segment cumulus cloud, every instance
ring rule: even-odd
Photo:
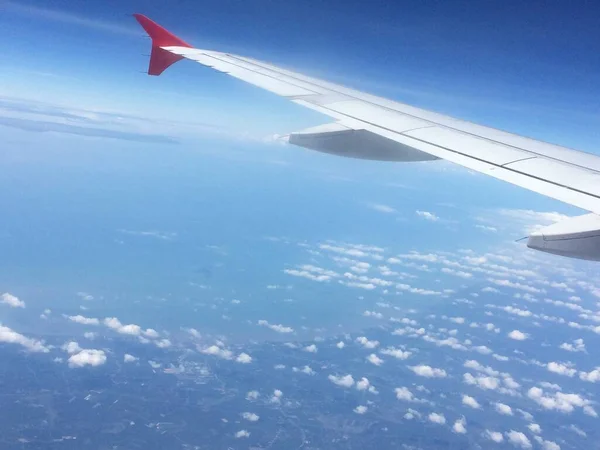
[[[377,366],[379,366],[383,364],[384,362],[384,360],[383,360],[376,355],[377,354],[372,353],[366,358],[368,362]]]
[[[68,362],[69,367],[74,368],[78,368],[86,366],[91,366],[93,367],[102,365],[106,362],[107,358],[105,353],[103,350],[91,349],[84,349],[74,354],[69,357]]]
[[[368,409],[367,406],[361,405],[360,405],[353,409],[353,411],[357,414],[359,414],[361,415],[366,413]]]
[[[294,329],[288,326],[286,326],[279,324],[271,324],[267,321],[262,319],[258,321],[258,325],[267,327],[268,328],[279,333],[293,333]]]
[[[379,341],[374,340],[372,341],[368,340],[365,336],[361,336],[361,337],[356,338],[356,342],[357,342],[367,349],[372,349],[376,348],[379,344]]]
[[[508,415],[512,416],[513,415],[512,408],[508,405],[501,403],[496,403],[495,406],[496,411],[500,414],[504,415]]]
[[[528,425],[528,428],[532,433],[539,434],[541,433],[541,429],[540,425],[535,423],[532,423]]]
[[[394,389],[395,394],[397,399],[402,401],[411,402],[421,402],[423,401],[415,397],[413,393],[406,387],[400,387]]]
[[[403,350],[392,347],[388,347],[388,348],[380,350],[380,353],[386,355],[391,356],[397,359],[404,360],[410,357],[413,354],[409,351],[403,351]]]
[[[546,365],[548,371],[562,375],[570,377],[573,377],[577,371],[573,368],[567,365],[556,362],[551,362]]]
[[[589,372],[581,371],[579,372],[579,376],[581,380],[594,383],[600,381],[600,367],[596,367],[595,369]]]
[[[524,433],[513,430],[506,433],[507,440],[513,445],[520,448],[525,449],[529,449],[533,447],[530,441]]]
[[[426,365],[419,365],[415,366],[409,366],[409,369],[413,371],[416,375],[428,378],[442,378],[447,376],[446,371],[442,369],[436,368]]]
[[[342,349],[345,347],[345,343],[342,341],[341,341],[336,344],[336,346],[337,348]]]
[[[316,353],[318,350],[317,346],[314,343],[303,348],[303,351],[311,353]]]
[[[509,333],[508,332],[508,337],[514,340],[522,341],[527,339],[528,338],[528,334],[525,333],[518,330],[514,330]]]
[[[246,399],[249,400],[254,400],[258,399],[259,395],[260,395],[258,391],[254,390],[250,390],[246,395]]]
[[[446,419],[443,413],[437,413],[433,412],[428,415],[428,420],[434,423],[442,425],[446,423]]]
[[[463,416],[462,418],[456,421],[455,422],[453,426],[453,432],[457,433],[458,434],[465,434],[467,430],[466,429],[466,418]]]
[[[74,316],[69,316],[67,317],[70,321],[81,324],[88,325],[99,325],[100,323],[99,319],[95,318],[91,318],[85,317],[81,315],[76,315]]]
[[[0,297],[0,303],[5,304],[11,307],[16,308],[25,308],[25,302],[21,300],[17,297],[9,293],[3,293]]]
[[[315,375],[316,372],[309,366],[306,365],[302,368],[293,367],[292,370],[295,372],[303,373],[309,375]]]
[[[357,381],[356,384],[356,389],[360,391],[366,390],[370,388],[370,384],[369,380],[365,377],[362,377],[361,380]]]
[[[208,355],[216,356],[220,358],[230,360],[233,356],[233,352],[227,349],[220,347],[216,345],[211,346],[200,349],[201,353]]]
[[[140,359],[130,354],[125,354],[124,357],[124,361],[125,363],[134,362]]]
[[[247,432],[249,431],[243,429],[235,433],[235,438],[247,438],[250,436],[250,432]]]
[[[555,392],[546,392],[542,389],[538,387],[533,387],[528,390],[527,395],[529,398],[545,409],[558,411],[564,413],[570,413],[576,408],[581,408],[584,413],[593,417],[597,417],[597,414],[591,405],[591,401],[586,399],[578,394],[570,393],[564,393],[559,391]]]
[[[478,403],[476,399],[470,396],[466,395],[463,394],[462,398],[462,402],[463,404],[472,408],[477,409],[481,408],[480,404]]]
[[[144,337],[149,338],[155,338],[159,336],[156,330],[151,329],[143,330],[139,325],[135,324],[122,324],[118,318],[114,317],[108,317],[103,320],[104,325],[113,330],[121,334],[140,337],[141,340],[143,336]]]
[[[484,436],[488,439],[494,441],[492,442],[500,443],[504,441],[504,437],[503,437],[502,433],[495,431],[487,430],[484,432]]]
[[[353,375],[347,374],[347,375],[341,376],[330,375],[329,374],[328,379],[335,384],[342,387],[349,388],[353,386],[354,384],[354,380],[352,376]]]
[[[252,357],[249,355],[245,353],[240,353],[236,358],[236,362],[244,364],[247,364],[252,362]]]
[[[426,220],[430,221],[435,222],[439,221],[439,217],[433,213],[426,211],[419,210],[415,211],[416,215]]]
[[[48,353],[50,348],[45,345],[44,341],[37,340],[29,338],[15,331],[8,327],[0,325],[0,342],[15,344],[21,345],[22,346],[29,351],[33,352],[37,352]]]
[[[566,342],[561,344],[559,347],[560,348],[567,351],[572,352],[586,352],[585,344],[582,338],[574,340],[571,344]]]
[[[246,421],[254,422],[258,421],[260,417],[257,414],[249,412],[244,412],[242,415],[243,419],[248,420]]]
[[[486,376],[480,375],[474,376],[470,373],[464,373],[463,376],[463,381],[467,384],[475,386],[485,390],[497,390],[500,386],[500,381],[497,377]]]

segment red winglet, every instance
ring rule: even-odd
[[[148,34],[152,40],[152,48],[148,72],[149,75],[159,75],[172,64],[184,58],[160,48],[167,46],[178,46],[191,48],[192,46],[188,44],[145,16],[140,14],[133,14],[136,19]]]

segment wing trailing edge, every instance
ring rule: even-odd
[[[177,55],[161,48],[167,46],[174,46],[192,48],[190,45],[153,21],[142,14],[134,14],[133,16],[144,29],[151,39],[152,43],[151,55],[147,74],[151,75],[158,76],[171,65],[184,58],[183,56]]]

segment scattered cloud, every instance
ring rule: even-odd
[[[354,384],[354,378],[349,374],[342,376],[328,375],[328,379],[335,384],[342,387],[349,388],[353,386]]]
[[[496,402],[495,407],[496,410],[499,414],[512,416],[513,415],[512,408],[509,406],[505,404],[501,403],[497,403]]]
[[[9,293],[3,293],[0,297],[0,303],[7,305],[14,308],[25,308],[25,302],[21,300],[17,297]]]
[[[246,430],[243,429],[235,433],[234,437],[238,439],[241,438],[247,438],[250,436],[250,432],[249,432]]]
[[[372,353],[366,358],[368,362],[377,366],[379,366],[383,364],[384,362],[384,360],[383,360],[376,355],[377,354]]]
[[[90,366],[94,367],[102,365],[106,362],[107,358],[105,353],[103,350],[91,349],[82,349],[77,353],[73,354],[69,357],[68,362],[69,367],[74,368],[80,368],[86,366]]]
[[[290,327],[279,324],[270,324],[267,320],[261,319],[262,320],[258,320],[258,325],[266,327],[270,329],[279,333],[293,333],[294,329]]]
[[[260,417],[257,414],[249,412],[245,412],[242,414],[242,418],[248,421],[252,422],[256,422],[258,421]]]
[[[442,425],[446,423],[446,419],[443,413],[437,413],[433,412],[428,415],[428,420],[434,423]]]
[[[447,376],[446,371],[442,369],[436,368],[426,365],[419,365],[415,366],[409,366],[409,369],[413,371],[416,375],[428,378],[443,378]]]
[[[359,414],[361,415],[366,413],[368,409],[367,406],[361,405],[360,405],[353,409],[353,411],[357,414]]]
[[[397,212],[395,211],[397,210],[392,207],[384,204],[368,204],[369,208],[382,213],[386,213],[389,214]]]
[[[457,433],[458,434],[464,434],[467,432],[466,427],[466,419],[464,416],[460,419],[455,421],[455,422],[453,426],[453,432]]]
[[[514,340],[521,341],[525,340],[528,338],[528,334],[525,333],[518,330],[514,330],[509,333],[508,332],[508,337]]]
[[[37,352],[48,353],[50,349],[45,345],[44,341],[37,340],[29,338],[15,331],[8,327],[0,325],[0,342],[20,345],[29,351],[33,352]]]
[[[126,363],[138,361],[139,358],[136,357],[130,354],[125,354],[124,357],[124,362]]]
[[[529,449],[533,447],[530,441],[524,433],[513,430],[506,433],[506,437],[509,442],[516,447],[524,449]]]
[[[438,216],[433,213],[427,211],[417,210],[416,215],[424,219],[429,221],[436,222],[440,220]]]
[[[472,408],[477,409],[481,408],[480,404],[478,403],[476,399],[470,396],[466,395],[463,394],[462,398],[462,402],[463,404]]]

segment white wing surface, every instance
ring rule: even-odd
[[[291,100],[295,103],[317,111],[334,119],[332,123],[288,135],[289,143],[316,150],[348,157],[393,161],[418,161],[436,159],[444,159],[591,212],[584,220],[573,220],[571,226],[564,224],[557,235],[555,227],[547,236],[542,232],[531,236],[528,246],[547,252],[586,259],[600,260],[600,200],[600,157],[453,118],[354,90],[287,70],[246,57],[216,51],[193,48],[144,16],[135,16],[153,39],[153,50],[149,70],[150,74],[157,75],[178,59],[186,58]]]

